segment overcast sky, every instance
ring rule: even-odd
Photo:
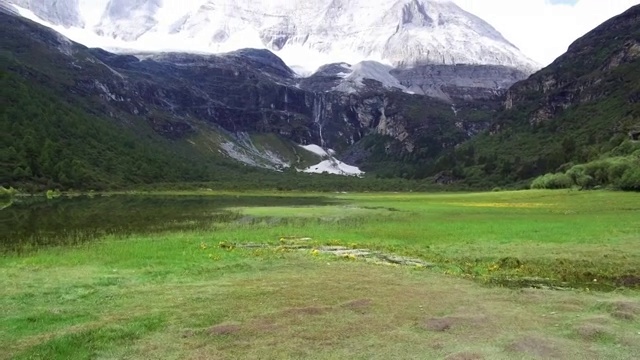
[[[528,56],[542,65],[546,65],[565,52],[572,42],[611,17],[623,12],[634,5],[640,4],[640,0],[454,0],[458,5],[488,22]]]

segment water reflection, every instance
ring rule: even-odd
[[[14,200],[13,198],[4,198],[0,197],[0,210],[6,209],[7,208],[13,204]]]
[[[320,197],[235,196],[113,196],[92,198],[84,196],[73,198],[59,198],[47,200],[43,198],[20,198],[13,200],[1,200],[0,205],[0,251],[11,251],[51,245],[72,245],[88,241],[107,235],[123,235],[155,233],[165,231],[210,229],[214,224],[235,221],[241,218],[240,214],[226,210],[231,207],[263,206],[296,206],[329,204],[331,199]]]

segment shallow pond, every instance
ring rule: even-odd
[[[17,198],[12,200],[0,200],[0,248],[2,252],[57,245],[75,245],[107,235],[124,235],[156,233],[166,231],[209,229],[216,224],[241,220],[242,215],[230,209],[241,207],[266,207],[328,205],[332,203],[332,199],[321,197],[257,196],[174,196],[119,195],[115,196],[80,197],[47,199],[40,197]]]

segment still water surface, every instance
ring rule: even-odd
[[[44,198],[19,198],[11,200],[0,200],[0,252],[59,245],[75,245],[108,235],[121,235],[146,234],[169,231],[210,229],[216,224],[239,221],[243,215],[228,209],[233,207],[270,206],[292,206],[329,205],[331,199],[320,197],[237,196],[163,196],[119,195],[113,196],[58,198],[48,200]]]

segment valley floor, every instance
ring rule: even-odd
[[[202,359],[254,358],[375,359],[536,359],[637,359],[640,355],[640,193],[557,191],[525,191],[464,194],[330,194],[324,206],[257,206],[229,208],[244,215],[239,220],[196,231],[177,231],[131,236],[108,236],[87,244],[7,254],[0,257],[0,358],[82,359],[87,358]],[[355,256],[340,257],[316,251],[327,246],[367,249],[424,260],[431,265],[408,266],[370,263]]]

